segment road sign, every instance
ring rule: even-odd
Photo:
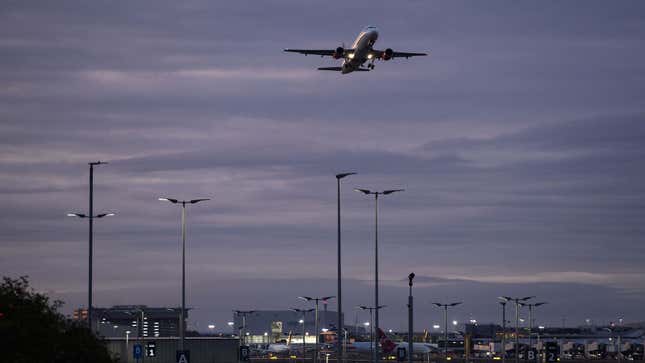
[[[190,354],[189,350],[177,350],[176,353],[176,363],[190,363]]]
[[[558,342],[546,342],[545,345],[545,362],[549,363],[556,362],[558,361],[559,351],[559,347],[557,343]]]
[[[145,350],[147,358],[148,357],[155,357],[156,355],[156,342],[152,341],[154,342],[147,342],[146,345],[146,350]]]
[[[403,347],[398,347],[397,350],[397,360],[400,362],[402,362],[406,360],[406,349]]]
[[[250,357],[250,348],[247,346],[240,346],[239,357],[240,360],[243,361],[248,361]]]
[[[136,359],[141,359],[143,354],[143,349],[141,345],[139,344],[134,344],[133,347],[133,358]]]

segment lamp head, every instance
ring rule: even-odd
[[[209,198],[202,198],[198,199],[194,199],[189,201],[189,203],[194,204],[195,204],[202,201],[207,201],[211,199]]]
[[[338,179],[340,179],[344,178],[348,176],[358,174],[355,172],[348,172],[344,173],[341,173],[336,175],[337,180]]]
[[[394,189],[392,190],[386,190],[381,193],[384,195],[392,194],[392,193],[404,191],[404,189]]]

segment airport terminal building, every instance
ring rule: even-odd
[[[179,335],[179,323],[181,311],[180,307],[149,307],[145,305],[118,305],[108,308],[93,307],[93,320],[94,329],[100,336],[107,337],[124,337],[127,335],[131,337],[175,337]],[[73,320],[87,320],[87,309],[76,309],[73,313]],[[188,308],[186,314],[186,319],[188,316]]]
[[[234,313],[233,318],[234,325],[239,333],[246,334],[249,343],[265,343],[279,340],[291,334],[295,340],[302,340],[303,323],[299,321],[304,320],[304,329],[306,337],[310,335],[313,343],[315,328],[315,312],[307,313],[303,319],[303,314],[288,310],[258,310],[246,315],[245,324],[242,316]],[[337,323],[337,312],[320,310],[318,314],[320,332],[326,330],[335,331]]]

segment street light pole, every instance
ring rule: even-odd
[[[410,273],[408,277],[409,281],[409,297],[408,310],[409,314],[408,319],[408,363],[412,363],[413,345],[413,298],[412,294],[413,278],[415,277],[415,273]]]
[[[356,174],[355,172],[349,172],[345,173],[336,174],[337,184],[337,310],[337,362],[344,362],[344,355],[342,347],[342,337],[341,333],[344,329],[344,322],[342,318],[342,285],[341,262],[341,200],[340,196],[341,188],[341,179],[342,179],[348,176]]]
[[[529,296],[521,298],[516,298],[505,296],[499,298],[507,302],[513,301],[515,304],[516,319],[515,324],[515,342],[514,346],[515,360],[516,363],[519,363],[519,311],[520,303],[529,300],[535,296]]]
[[[534,307],[537,307],[546,304],[546,302],[540,302],[538,303],[532,303],[534,304],[526,303],[520,303],[520,305],[524,306],[528,306],[529,310],[529,318],[528,337],[528,342],[529,350],[532,349],[532,328],[533,318],[532,311]]]
[[[297,298],[307,301],[315,301],[315,323],[314,321],[315,328],[315,350],[314,363],[318,363],[318,347],[319,339],[320,335],[318,325],[318,317],[319,301],[323,301],[326,304],[327,301],[332,298],[335,298],[335,296],[318,297],[300,296]]]
[[[239,310],[234,310],[233,312],[238,316],[242,316],[242,324],[241,329],[239,334],[239,338],[240,346],[245,345],[246,345],[246,337],[245,333],[246,323],[246,317],[252,314],[256,311],[252,310],[245,311]]]
[[[373,334],[374,329],[373,318],[373,312],[376,311],[376,312],[382,308],[386,307],[386,305],[383,305],[379,306],[372,307],[368,306],[359,306],[357,307],[363,310],[368,310],[370,315],[370,348],[372,352],[372,356],[375,357],[378,344],[377,340],[379,335],[378,330],[376,335]]]
[[[181,308],[180,331],[180,350],[185,350],[185,330],[186,322],[185,285],[185,256],[186,234],[185,214],[186,204],[195,204],[204,201],[211,200],[208,198],[204,198],[188,200],[180,200],[172,198],[161,197],[157,200],[166,201],[175,204],[181,204],[182,208],[181,222],[182,234],[182,304]]]
[[[507,302],[505,301],[501,301],[499,302],[502,307],[502,363],[505,363],[506,359],[506,348],[505,350],[506,342],[506,319],[505,315],[506,311],[506,306]]]
[[[371,191],[367,189],[360,189],[356,188],[355,191],[360,192],[366,195],[374,195],[375,201],[375,293],[374,306],[379,307],[378,278],[378,209],[378,195],[388,195],[393,193],[398,192],[404,191],[404,189],[399,189],[385,190],[381,192],[375,191]],[[373,358],[373,363],[378,363],[379,357],[379,351],[378,342],[376,341],[377,337],[375,335],[374,340],[375,348]],[[379,326],[379,312],[376,308],[375,315],[375,328],[378,336]]]
[[[83,218],[88,218],[89,227],[88,236],[89,246],[88,269],[88,327],[92,332],[94,331],[92,322],[93,308],[93,222],[94,218],[101,218],[107,216],[113,216],[115,213],[105,213],[94,216],[93,212],[93,180],[94,166],[107,164],[107,162],[99,161],[88,163],[89,167],[89,211],[87,215],[79,213],[67,213],[68,216]]]
[[[443,308],[444,310],[444,359],[446,359],[447,361],[448,355],[448,349],[447,351],[448,343],[448,320],[447,315],[448,307],[453,307],[461,304],[463,302],[455,302],[446,304],[442,303],[440,303],[434,302],[436,303],[432,303],[439,308]]]
[[[302,351],[303,363],[305,362],[306,356],[305,328],[306,314],[307,313],[314,311],[316,309],[310,308],[312,309],[307,309],[291,308],[290,310],[295,312],[298,313],[302,313],[302,318],[300,322],[301,322],[302,326]]]

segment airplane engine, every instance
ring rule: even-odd
[[[331,56],[335,59],[339,59],[343,57],[344,53],[344,48],[342,47],[337,47],[333,55]]]
[[[382,59],[386,61],[391,59],[393,55],[394,52],[393,51],[391,48],[387,48],[383,53],[381,56]]]

